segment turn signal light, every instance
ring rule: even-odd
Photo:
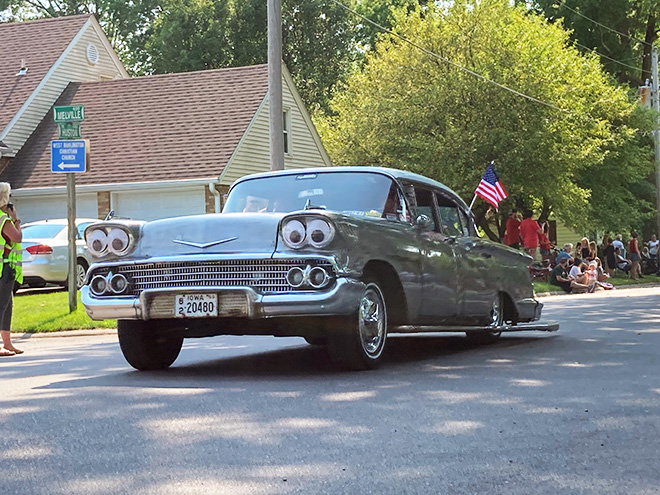
[[[32,255],[45,254],[52,254],[53,250],[50,246],[42,244],[38,244],[36,245],[30,246],[26,248],[26,251]]]

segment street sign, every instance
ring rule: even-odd
[[[67,122],[65,123],[58,123],[58,130],[60,139],[81,139],[80,126],[80,122]]]
[[[53,106],[54,112],[54,120],[56,123],[75,122],[79,122],[84,120],[84,105],[80,104],[79,105],[57,106]]]
[[[89,151],[89,146],[87,140],[55,140],[51,141],[51,172],[86,172],[86,166],[87,162],[86,155]]]

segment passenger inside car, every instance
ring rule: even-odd
[[[246,199],[245,207],[242,212],[265,212],[267,209],[269,203],[268,199],[254,196],[247,196]]]

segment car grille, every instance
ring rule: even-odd
[[[89,276],[89,280],[96,275],[106,276],[111,270],[113,274],[121,273],[128,279],[130,286],[130,294],[137,296],[145,290],[163,288],[214,287],[249,287],[261,294],[289,292],[307,290],[303,288],[295,289],[286,282],[286,274],[292,267],[321,266],[334,278],[335,274],[330,262],[323,259],[268,259],[264,260],[226,260],[203,262],[196,261],[144,263],[95,268]]]

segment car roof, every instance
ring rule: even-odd
[[[462,205],[465,209],[469,209],[464,201],[450,188],[439,182],[419,174],[404,170],[383,167],[371,166],[334,166],[332,167],[322,167],[291,169],[276,171],[271,171],[248,175],[237,179],[232,186],[232,188],[238,184],[245,181],[258,178],[306,174],[351,172],[356,173],[380,173],[398,181],[403,180],[415,182],[442,190],[460,201]]]
[[[33,225],[45,224],[64,225],[68,225],[68,219],[64,218],[65,219],[52,219],[40,220],[29,222],[22,226]],[[97,219],[85,218],[75,218],[76,225],[88,222],[99,222],[102,220]]]

